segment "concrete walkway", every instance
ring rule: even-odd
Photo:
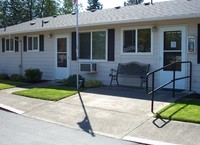
[[[22,111],[24,116],[30,117],[70,127],[71,128],[80,129],[93,136],[99,134],[121,139],[143,143],[150,144],[168,144],[166,143],[175,144],[194,145],[200,144],[200,140],[199,136],[200,132],[200,125],[196,124],[171,121],[156,119],[152,117],[152,113],[150,113],[151,97],[146,95],[144,89],[140,89],[125,87],[102,87],[100,88],[90,89],[86,91],[68,98],[61,100],[57,102],[47,101],[23,97],[11,94],[14,91],[21,90],[22,88],[9,89],[0,91],[0,103]],[[163,91],[156,94],[155,110],[159,110],[159,109],[173,101],[172,94],[171,92]],[[180,92],[175,95],[180,96],[185,95]]]

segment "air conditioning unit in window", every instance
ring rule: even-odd
[[[93,73],[97,72],[97,64],[95,63],[80,63],[80,71],[82,72],[89,73]]]

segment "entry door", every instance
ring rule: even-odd
[[[160,67],[167,65],[176,61],[184,61],[185,59],[186,40],[185,27],[169,27],[165,28],[161,28],[160,31]],[[162,85],[171,80],[172,80],[173,76],[173,73],[172,68],[167,68],[160,72],[160,76],[159,79],[160,85]],[[181,64],[176,67],[177,72],[176,73],[176,78],[185,76],[186,68],[185,69],[185,64]],[[185,89],[185,80],[178,80],[180,81],[176,81],[176,88],[181,89]],[[171,84],[167,86],[165,87],[167,88],[172,88],[172,84]]]
[[[56,79],[61,79],[68,78],[69,76],[69,62],[68,57],[69,59],[68,54],[68,38],[65,36],[59,36],[61,37],[56,37]]]

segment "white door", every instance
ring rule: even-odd
[[[186,32],[185,27],[166,27],[164,28],[160,28],[160,32],[159,30],[160,36],[160,48],[159,46],[160,52],[160,67],[162,67],[176,61],[185,61],[186,43]],[[162,85],[173,79],[173,73],[172,68],[167,68],[160,72],[159,83],[161,85]],[[185,76],[186,70],[185,64],[181,64],[176,67],[176,78]],[[184,80],[180,80],[176,81],[176,88],[179,89],[185,89],[185,82],[186,80],[182,79]],[[167,86],[165,87],[167,88],[172,88],[172,84],[171,84]]]
[[[69,76],[69,62],[68,57],[69,59],[68,54],[69,56],[68,51],[69,53],[68,48],[69,48],[68,41],[68,37],[66,36],[60,36],[56,37],[56,79],[61,79],[68,78]]]

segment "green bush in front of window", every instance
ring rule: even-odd
[[[2,73],[0,73],[0,80],[9,80],[9,78],[8,74]]]
[[[15,81],[22,81],[23,79],[23,77],[21,75],[17,74],[13,74],[10,76],[10,80]]]
[[[25,77],[26,81],[30,82],[34,82],[32,83],[36,82],[40,82],[42,78],[43,73],[42,72],[40,69],[36,68],[28,68],[30,69],[26,69],[25,72]]]
[[[85,85],[86,88],[91,88],[100,87],[104,84],[100,81],[98,80],[87,80],[84,85]]]

